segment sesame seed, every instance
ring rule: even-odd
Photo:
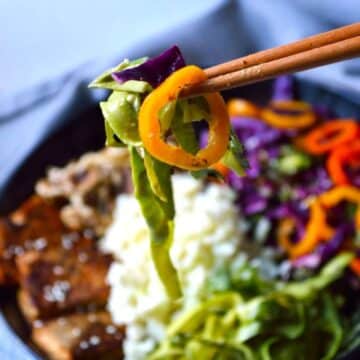
[[[57,319],[58,324],[62,326],[66,324],[66,319],[62,317],[61,317]]]
[[[97,316],[94,314],[89,314],[88,317],[89,322],[95,322],[97,320]]]
[[[91,336],[89,340],[90,344],[94,346],[98,345],[100,342],[100,338],[97,336]]]
[[[106,332],[107,334],[111,334],[111,335],[116,333],[117,330],[115,326],[111,325],[108,325],[106,328]]]
[[[79,337],[81,334],[81,329],[79,328],[73,328],[71,331],[72,335],[75,337]]]
[[[15,255],[19,256],[24,254],[24,249],[20,246],[15,246],[13,250]]]
[[[87,254],[84,252],[80,252],[78,256],[78,258],[81,263],[85,263],[88,259],[88,254]]]
[[[55,267],[54,265],[53,271],[54,275],[63,275],[64,273],[64,268],[62,266],[56,265]]]
[[[33,243],[33,248],[36,250],[43,250],[47,245],[47,240],[44,238],[40,238],[36,239]]]
[[[40,320],[35,320],[33,323],[33,327],[36,328],[41,328],[43,326],[43,322]]]
[[[79,345],[81,349],[86,350],[84,349],[88,349],[89,345],[87,341],[81,341]]]

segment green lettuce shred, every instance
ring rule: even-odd
[[[344,329],[339,316],[337,301],[328,291],[328,287],[341,276],[351,260],[353,255],[345,253],[339,255],[329,262],[318,275],[302,282],[293,282],[289,284],[274,280],[260,280],[260,275],[254,273],[254,269],[246,262],[235,271],[218,272],[215,286],[207,284],[206,296],[197,306],[185,311],[168,326],[166,338],[150,356],[151,360],[170,359],[218,359],[285,360],[292,359],[329,360],[334,359],[340,348],[344,335]],[[258,283],[249,291],[248,285],[241,286],[241,282],[248,282],[247,277]],[[244,276],[247,269],[248,275]]]

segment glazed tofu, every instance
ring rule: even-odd
[[[112,260],[111,255],[104,254],[98,251],[93,240],[83,237],[76,233],[71,233],[63,236],[63,246],[41,253],[34,251],[25,253],[17,258],[17,266],[19,270],[19,276],[21,289],[19,293],[19,302],[22,310],[28,320],[49,318],[73,311],[75,309],[90,305],[95,308],[103,307],[107,301],[109,293],[109,287],[106,282],[106,276]]]
[[[59,212],[56,208],[37,196],[32,196],[16,211],[8,217],[0,219],[0,285],[15,284],[18,282],[18,272],[15,263],[16,258],[28,251],[36,251],[41,252],[49,248],[58,246],[61,241],[61,235],[64,231],[64,227],[61,221]]]
[[[79,359],[84,360],[92,359],[103,360],[107,360],[122,359],[122,343],[125,335],[125,331],[124,327],[115,326],[107,312],[95,312],[86,314],[74,314],[42,323],[37,322],[33,329],[32,336],[34,343],[53,360],[75,360]]]

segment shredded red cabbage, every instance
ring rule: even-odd
[[[173,72],[185,66],[185,61],[178,46],[173,46],[162,53],[158,56],[150,59],[138,66],[120,71],[112,74],[113,79],[119,83],[123,83],[130,80],[139,80],[148,82],[153,88],[157,87],[161,83]]]
[[[292,100],[294,97],[294,82],[292,77],[290,76],[285,75],[277,78],[274,83],[273,94],[272,100]]]
[[[299,268],[314,269],[318,268],[321,263],[321,258],[319,254],[313,253],[312,254],[308,254],[300,257],[293,261],[292,263],[292,267],[296,269]]]

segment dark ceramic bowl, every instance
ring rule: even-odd
[[[4,215],[18,207],[33,191],[35,182],[44,175],[47,168],[51,165],[60,166],[88,151],[99,149],[103,146],[104,140],[103,120],[98,105],[94,105],[70,121],[47,139],[30,155],[25,164],[22,165],[8,182],[5,190],[0,200],[0,214]],[[353,102],[351,98],[333,93],[328,90],[303,81],[298,81],[296,85],[298,97],[314,104],[321,104],[327,106],[339,116],[344,117],[354,117],[360,120],[360,105]],[[17,306],[15,289],[1,289],[0,294],[0,307],[3,316],[9,324],[11,329],[28,347],[22,359],[28,358],[39,359],[45,358],[31,342],[29,338],[29,330]],[[272,82],[264,82],[259,84],[244,87],[226,93],[225,97],[239,96],[253,101],[257,103],[265,103],[270,99],[272,92]],[[345,357],[347,360],[354,359],[360,359],[360,349]]]

